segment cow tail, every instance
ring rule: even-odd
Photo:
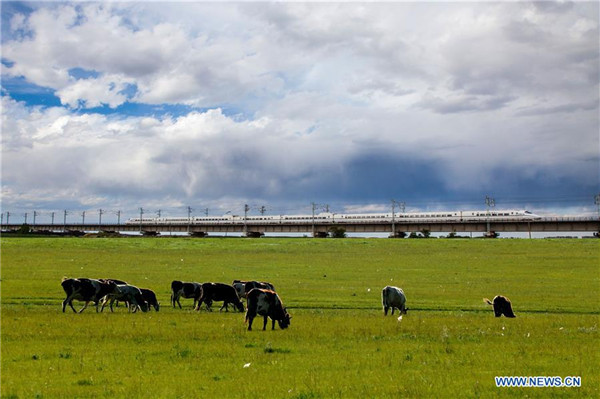
[[[487,303],[489,305],[493,305],[493,303],[487,298],[483,298],[484,303]]]

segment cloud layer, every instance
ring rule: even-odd
[[[3,7],[2,78],[3,208],[42,209],[158,206],[176,208],[189,204],[223,210],[251,201],[271,203],[277,209],[318,201],[351,204],[387,203],[391,197],[421,203],[450,203],[491,193],[509,198],[592,197],[599,189],[598,84],[599,69],[598,3],[386,3],[372,4],[270,3],[260,4],[176,3],[166,9],[161,3],[43,3],[30,8]],[[55,107],[33,101],[36,90],[51,91],[58,100]],[[124,112],[150,106],[153,112]],[[183,107],[181,113],[168,112],[175,107]]]

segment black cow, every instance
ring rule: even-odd
[[[221,283],[204,283],[202,286],[202,296],[195,309],[199,310],[202,303],[206,303],[207,310],[211,310],[212,301],[223,301],[223,305],[220,309],[221,312],[224,307],[227,312],[228,310],[228,305],[233,304],[240,312],[244,312],[244,307],[238,296],[236,291],[233,286]]]
[[[512,307],[511,302],[508,298],[500,295],[494,297],[493,302],[486,298],[483,299],[485,303],[493,306],[495,317],[499,317],[502,315],[509,318],[515,318],[516,316],[513,311]]]
[[[256,288],[250,291],[247,296],[248,305],[245,320],[248,324],[248,331],[252,330],[253,319],[258,315],[264,316],[263,332],[266,328],[268,317],[272,318],[272,328],[274,331],[275,325],[275,321],[277,321],[281,329],[287,328],[290,324],[291,317],[287,311],[279,297],[274,291],[261,289]]]
[[[202,284],[197,282],[185,282],[174,280],[171,284],[171,303],[174,308],[176,303],[179,305],[180,309],[182,308],[179,299],[180,297],[187,298],[193,298],[194,300],[193,307],[195,308],[197,303],[202,295]]]
[[[79,313],[83,312],[87,307],[90,302],[94,302],[97,313],[98,311],[98,305],[100,300],[107,295],[117,291],[117,284],[112,281],[102,281],[93,279],[83,278],[74,279],[64,277],[62,280],[61,285],[67,296],[62,305],[62,310],[64,313],[68,304],[75,313],[76,311],[72,303],[73,300],[85,301],[85,304]]]
[[[154,307],[154,308],[158,313],[160,305],[157,300],[156,295],[153,290],[142,288],[140,288],[141,294],[142,294],[142,298],[148,303],[148,307],[150,310],[150,306]]]

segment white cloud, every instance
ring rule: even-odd
[[[148,3],[41,4],[30,15],[13,15],[3,49],[2,77],[23,76],[28,82],[52,89],[66,107],[45,108],[28,106],[3,97],[3,182],[14,201],[33,186],[55,199],[57,193],[93,198],[164,199],[172,204],[187,198],[279,197],[284,200],[302,195],[350,195],[351,187],[358,196],[379,195],[366,192],[369,180],[355,182],[347,173],[366,159],[375,164],[385,158],[389,171],[375,170],[372,182],[385,181],[393,171],[413,191],[406,168],[443,192],[493,186],[502,170],[506,180],[529,181],[544,173],[589,187],[597,183],[589,167],[598,161],[598,4],[582,3],[556,8],[527,3],[395,3],[359,4],[283,3],[248,4],[174,3]],[[73,111],[105,105],[114,109],[127,101],[148,104],[184,104],[208,110],[175,117],[80,114]],[[80,79],[71,73],[75,67],[92,73]],[[20,158],[31,162],[21,167]]]

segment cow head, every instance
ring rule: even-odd
[[[160,305],[158,301],[153,304],[154,307],[157,312],[159,311]]]
[[[144,300],[140,292],[135,294],[135,299],[137,302],[140,308],[143,312],[147,312],[149,310],[149,306],[148,302]]]
[[[147,313],[150,307],[148,303],[148,302],[141,300],[143,301],[139,304],[142,311]]]
[[[245,310],[243,303],[240,301],[238,301],[235,305],[238,310],[238,311],[242,312],[246,311]]]
[[[401,313],[406,315],[408,310],[410,309],[408,308],[404,308],[403,312],[402,310]]]
[[[291,317],[287,311],[287,309],[285,308],[283,308],[283,317],[277,321],[281,329],[285,329],[286,328],[290,325],[290,321]]]

